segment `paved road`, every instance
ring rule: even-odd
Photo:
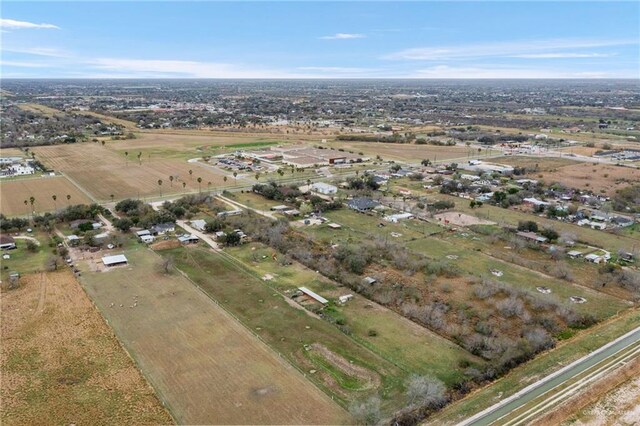
[[[558,386],[559,386],[583,372],[616,354],[618,352],[640,341],[640,327],[637,328],[582,358],[524,389],[495,405],[479,413],[460,423],[459,426],[486,426],[494,423],[518,408]]]

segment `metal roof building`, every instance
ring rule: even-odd
[[[126,264],[129,262],[124,254],[120,254],[118,255],[106,256],[102,257],[102,261],[104,265],[108,267]]]

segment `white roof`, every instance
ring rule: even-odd
[[[123,263],[129,262],[124,254],[118,254],[120,255],[103,256],[102,259],[103,264],[108,266],[109,265]]]
[[[312,183],[311,187],[315,189],[333,190],[337,190],[337,187],[323,182],[315,182],[317,183]]]
[[[195,228],[199,230],[204,230],[206,224],[205,220],[199,219],[195,220],[193,220],[191,221],[191,225]]]
[[[77,240],[81,239],[76,235],[69,235],[67,238],[69,241]]]
[[[146,230],[137,231],[136,234],[137,236],[142,237],[140,236],[150,235],[150,231],[145,229]]]
[[[323,304],[327,304],[328,300],[326,299],[314,292],[305,287],[299,287],[299,290],[303,292],[305,294],[311,297],[317,301]]]

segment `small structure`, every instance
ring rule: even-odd
[[[300,213],[300,211],[296,209],[291,209],[284,211],[281,213],[287,216],[298,216]]]
[[[197,220],[192,220],[190,223],[192,227],[199,231],[205,231],[206,221],[201,219],[195,219]]]
[[[283,212],[290,209],[290,207],[285,205],[275,205],[277,206],[273,206],[269,209],[272,211],[279,212]]]
[[[238,210],[234,210],[224,211],[217,213],[217,216],[221,217],[238,215],[242,214],[243,211],[239,209]]]
[[[368,276],[364,278],[363,281],[365,284],[372,285],[376,283],[377,281],[376,279]]]
[[[352,199],[347,202],[348,207],[354,210],[361,212],[366,212],[372,210],[380,205],[378,202],[369,198],[363,198],[356,198]]]
[[[574,259],[579,257],[582,256],[583,253],[580,251],[576,250],[572,250],[568,252],[567,251],[567,255],[572,258],[574,258]]]
[[[537,207],[543,206],[544,207],[550,205],[550,203],[540,200],[534,197],[529,197],[531,198],[524,198],[523,200],[523,204],[532,206]]]
[[[151,227],[150,231],[152,235],[163,235],[170,232],[174,232],[175,230],[175,224],[173,223],[160,223],[162,224],[157,224],[152,227]]]
[[[190,244],[197,243],[199,242],[199,238],[192,234],[189,234],[181,236],[177,239],[179,240],[181,244]]]
[[[520,231],[516,233],[518,236],[527,240],[535,242],[540,244],[546,242],[548,239],[533,232],[526,232]]]
[[[328,227],[335,230],[340,229],[341,229],[341,225],[336,223],[331,223],[327,224]]]
[[[332,185],[322,182],[319,182],[311,184],[311,191],[319,193],[325,195],[334,195],[336,194],[338,189],[336,186]]]
[[[156,238],[152,235],[148,234],[149,235],[142,235],[140,238],[140,239],[143,243],[148,244],[152,243],[155,239]]]
[[[299,287],[299,289],[303,294],[320,303],[325,306],[328,302],[329,301],[316,293],[305,287]]]
[[[8,235],[0,235],[0,249],[3,250],[9,250],[16,249],[17,247],[14,238]]]
[[[142,238],[144,236],[150,236],[151,234],[151,232],[150,231],[145,229],[146,230],[141,230],[136,232],[136,235],[140,238]]]
[[[340,304],[344,304],[353,298],[353,294],[348,294],[340,296],[339,297],[338,299]]]
[[[385,220],[392,223],[397,223],[402,220],[415,218],[413,217],[415,216],[411,213],[398,213],[400,214],[389,215],[384,217],[384,221]]]
[[[120,255],[116,255],[106,256],[102,257],[102,261],[105,266],[110,267],[123,265],[127,265],[128,261],[125,255],[123,254],[118,254]]]
[[[67,238],[69,245],[74,246],[80,243],[80,237],[74,234],[70,235]]]

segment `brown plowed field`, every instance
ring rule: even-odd
[[[222,174],[197,163],[189,163],[180,159],[153,159],[143,158],[140,165],[133,150],[127,158],[120,156],[111,150],[95,143],[80,144],[39,147],[34,149],[37,158],[53,169],[64,173],[99,200],[105,201],[110,199],[112,193],[116,199],[131,197],[159,196],[161,192],[165,195],[183,193],[182,182],[186,183],[185,191],[198,191],[197,177],[202,177],[201,189],[205,192],[208,188],[207,182],[212,182],[212,189],[220,188],[224,183]],[[169,176],[174,176],[174,182],[170,182]],[[158,186],[158,180],[163,180],[162,186]],[[226,183],[233,184],[233,177]],[[193,174],[189,175],[189,170],[193,170]]]
[[[3,292],[0,298],[2,340],[0,362],[2,381],[0,393],[0,422],[5,425],[84,424],[172,424],[172,419],[160,403],[153,390],[145,380],[70,272],[58,272],[27,275],[21,278],[21,288]]]
[[[74,204],[88,204],[92,201],[72,183],[65,177],[59,176],[57,177],[49,177],[27,178],[5,181],[0,181],[0,212],[8,216],[13,216],[26,215],[30,213],[31,207],[29,203],[25,206],[24,201],[29,200],[32,195],[35,198],[34,209],[36,213],[41,213],[64,207],[69,203]],[[57,195],[57,202],[52,199],[53,195]],[[71,199],[67,201],[66,195],[71,195]]]

